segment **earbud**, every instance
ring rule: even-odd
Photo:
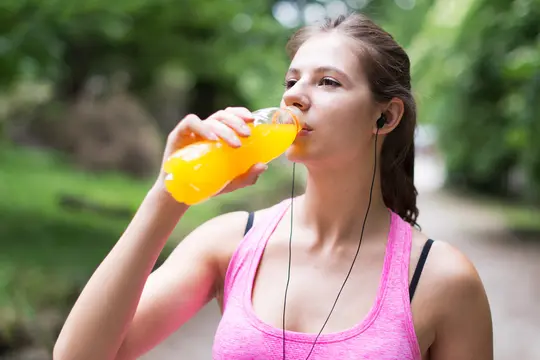
[[[387,120],[384,114],[381,114],[380,118],[377,120],[376,124],[378,129],[379,129],[383,128],[386,123]]]

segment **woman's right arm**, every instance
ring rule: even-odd
[[[84,288],[65,322],[54,349],[54,360],[93,359],[107,360],[134,359],[151,349],[191,317],[212,297],[223,256],[230,250],[230,243],[241,238],[245,214],[233,213],[220,216],[205,223],[184,239],[161,267],[150,275],[160,253],[164,247],[169,236],[188,207],[174,201],[164,189],[164,174],[160,174],[157,182],[147,195],[124,233],[107,256],[98,267]],[[231,127],[241,133],[240,128],[249,117],[246,109],[230,109],[204,121],[193,116],[185,118],[169,136],[164,158],[168,157],[177,148],[185,145],[184,139],[192,139],[191,133],[210,139],[215,135],[232,143]],[[248,173],[232,182],[223,192],[227,192],[253,184],[265,166],[254,166]]]

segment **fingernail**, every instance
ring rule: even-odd
[[[244,125],[241,126],[241,128],[242,132],[246,135],[250,135],[251,134],[251,130],[248,126],[244,124]]]
[[[234,137],[232,139],[231,137],[231,141],[234,145],[238,146],[241,146],[242,144],[240,140],[238,138]]]
[[[209,133],[208,136],[209,139],[215,141],[219,140],[218,136],[214,133]]]

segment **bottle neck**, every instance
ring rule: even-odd
[[[288,114],[289,122],[295,125],[296,127],[296,131],[297,133],[301,131],[303,127],[303,114],[299,108],[292,106],[288,106],[290,107],[285,108],[285,110]]]
[[[297,133],[301,130],[303,126],[303,114],[298,108],[291,106],[284,108],[273,107],[275,108],[266,108],[258,110],[253,113],[255,126],[262,124],[286,124],[295,125]]]

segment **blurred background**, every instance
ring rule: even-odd
[[[473,260],[485,284],[493,311],[496,360],[540,359],[540,177],[540,0],[309,0],[287,1],[263,0],[47,0],[0,0],[0,359],[50,360],[52,346],[67,314],[85,282],[121,234],[148,189],[159,166],[165,136],[186,113],[195,113],[203,117],[227,106],[245,106],[252,109],[277,105],[282,93],[282,79],[289,64],[283,46],[295,28],[352,11],[362,11],[376,20],[406,48],[412,60],[414,90],[419,104],[420,124],[417,135],[416,181],[420,192],[420,224],[431,237],[453,243]],[[172,236],[160,262],[183,236],[204,221],[225,211],[258,209],[289,196],[290,164],[276,160],[255,187],[219,197],[191,209]],[[220,315],[212,303],[192,321],[143,358],[148,359],[210,359],[212,335]]]

